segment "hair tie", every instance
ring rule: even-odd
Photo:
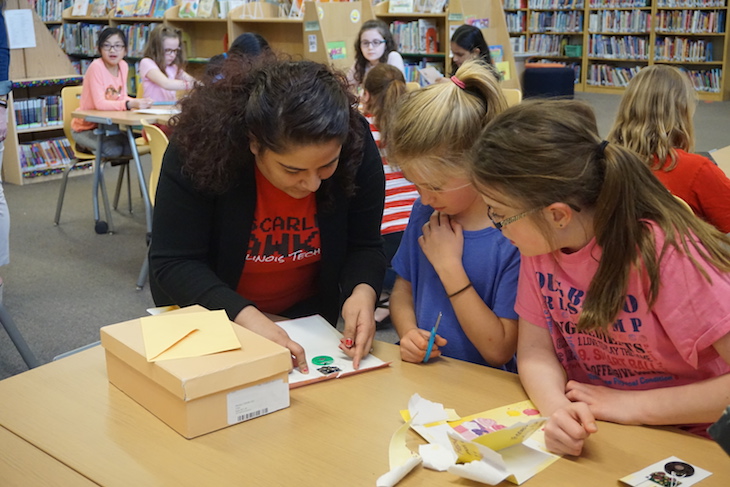
[[[609,142],[606,140],[604,140],[599,144],[598,149],[598,153],[600,156],[604,156],[605,154],[605,149]]]
[[[454,75],[450,78],[453,83],[463,90],[467,89],[465,83]]]

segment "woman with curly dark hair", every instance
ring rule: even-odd
[[[379,154],[365,121],[356,111],[354,97],[348,92],[345,78],[323,65],[307,61],[270,61],[257,67],[248,63],[226,63],[224,75],[214,83],[203,83],[181,102],[182,112],[174,122],[175,130],[164,159],[157,191],[150,253],[151,289],[157,305],[188,305],[196,303],[210,309],[225,309],[231,320],[290,349],[296,366],[305,373],[308,369],[302,348],[264,313],[295,317],[318,313],[334,324],[341,312],[345,325],[341,347],[352,358],[355,368],[370,349],[375,330],[374,309],[385,271],[380,229],[384,197],[384,176]]]

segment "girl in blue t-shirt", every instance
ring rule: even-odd
[[[519,267],[519,253],[490,223],[486,206],[469,178],[466,155],[483,127],[507,106],[496,80],[483,63],[466,62],[447,83],[436,84],[412,93],[400,103],[387,132],[389,158],[417,188],[420,196],[413,209],[399,249],[393,260],[393,266],[398,275],[391,297],[392,321],[400,337],[401,358],[406,361],[419,363],[442,355],[513,371],[517,337],[517,326],[514,305]],[[442,317],[434,344],[427,357],[429,335],[440,313]]]

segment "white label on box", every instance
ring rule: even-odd
[[[289,388],[287,382],[283,380],[275,380],[273,381],[231,392],[227,396],[227,410],[228,424],[231,425],[251,419],[288,407],[290,403],[289,394]]]

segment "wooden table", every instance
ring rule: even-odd
[[[77,110],[72,113],[73,118],[81,118],[88,122],[97,124],[101,126],[117,126],[126,130],[137,173],[145,209],[147,232],[151,234],[152,218],[152,207],[147,186],[136,143],[133,127],[141,125],[143,119],[149,123],[166,123],[170,116],[163,115],[144,114],[133,111]],[[101,222],[98,198],[99,187],[104,195],[105,211],[109,232],[113,233],[114,229],[111,211],[108,204],[105,185],[103,181],[101,158],[105,131],[99,130],[97,134],[97,147],[95,153],[93,200],[95,225]]]
[[[400,363],[397,346],[376,341],[374,354],[385,360],[394,360],[390,367],[342,379],[315,384],[291,391],[291,407],[188,441],[106,381],[103,349],[96,347],[4,380],[0,382],[0,425],[48,455],[101,486],[135,486],[374,486],[377,478],[388,470],[388,444],[393,433],[402,423],[399,414],[413,393],[454,408],[463,416],[526,399],[516,375],[450,359],[438,359],[423,365]],[[699,486],[726,486],[730,477],[730,459],[715,442],[664,428],[649,428],[600,423],[600,431],[591,438],[582,457],[561,459],[525,483],[526,487],[617,486],[620,478],[673,455],[714,473]],[[445,472],[434,472],[419,466],[398,485],[407,486],[481,485]],[[0,452],[7,458],[17,454],[12,446],[0,440]],[[409,445],[413,450],[424,441],[411,432]]]
[[[70,487],[91,487],[97,485],[65,465],[4,428],[0,427],[0,477],[3,487],[25,486],[58,485]]]

